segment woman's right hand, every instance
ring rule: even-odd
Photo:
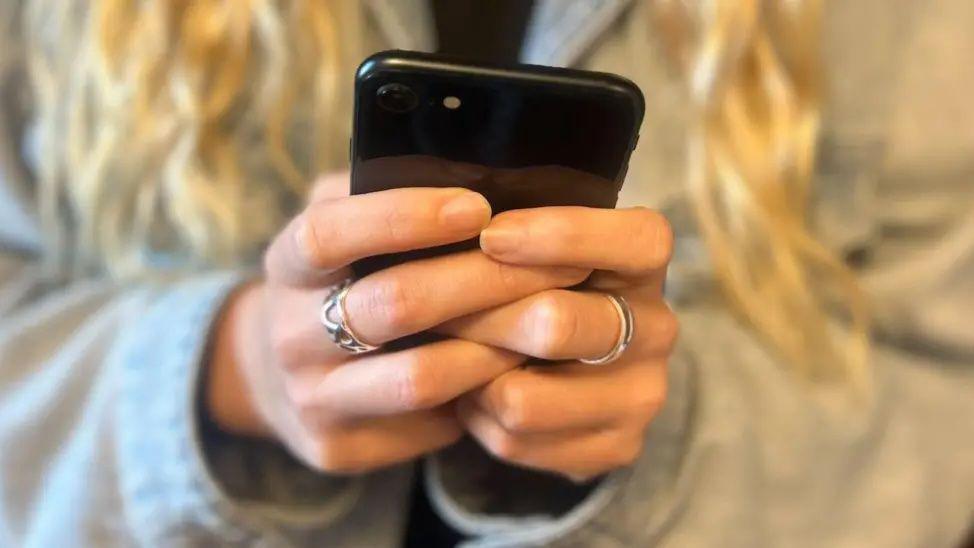
[[[333,178],[315,194],[312,203],[279,234],[265,256],[265,278],[240,289],[230,300],[216,330],[213,354],[209,365],[206,401],[210,417],[227,432],[274,436],[309,467],[333,473],[357,473],[410,459],[450,444],[463,434],[450,403],[458,396],[523,363],[523,355],[459,339],[449,339],[398,352],[351,355],[333,345],[319,319],[320,308],[331,287],[350,275],[347,265],[363,257],[445,244],[475,237],[490,222],[490,207],[481,195],[459,188],[408,188],[348,197],[335,189],[347,186],[347,176]],[[582,269],[503,265],[478,250],[401,264],[356,281],[347,294],[345,308],[351,329],[367,343],[380,344],[431,328],[453,318],[514,301],[546,289],[572,286],[584,280],[590,272]]]

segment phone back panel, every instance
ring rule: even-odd
[[[633,83],[615,75],[526,65],[496,67],[468,64],[441,56],[399,51],[379,52],[362,63],[357,73],[353,139],[351,145],[352,176],[351,193],[358,194],[402,187],[467,187],[486,195],[495,214],[510,209],[558,205],[614,207],[638,133],[644,110],[643,96]],[[402,261],[470,247],[470,243],[367,259],[353,266],[359,277]],[[390,109],[380,96],[391,84],[411,95],[405,108]]]

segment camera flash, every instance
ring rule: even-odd
[[[460,107],[461,103],[460,98],[453,96],[448,96],[443,99],[443,106],[450,110],[454,110]]]

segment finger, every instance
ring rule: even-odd
[[[438,333],[504,348],[523,354],[547,360],[592,359],[607,355],[617,344],[622,323],[618,312],[604,293],[584,292],[556,289],[541,292],[512,303],[452,320],[435,328]],[[634,335],[626,355],[661,356],[668,354],[677,336],[678,324],[675,316],[662,301],[631,292],[625,295],[633,315]]]
[[[465,427],[484,449],[501,460],[531,468],[557,472],[577,480],[587,479],[614,469],[633,463],[641,453],[643,445],[642,429],[630,428],[619,428],[567,433],[512,434],[491,416],[465,400],[461,400],[457,407],[458,415]]]
[[[637,276],[651,274],[665,267],[671,255],[673,235],[669,224],[661,214],[645,208],[611,209],[576,207],[547,207],[509,211],[497,215],[480,235],[481,247],[487,254],[501,261],[517,264],[574,266],[612,271]]]
[[[578,292],[560,289],[554,289],[535,294],[510,304],[452,320],[438,327],[437,332],[510,350],[535,357],[552,360],[595,358],[606,355],[615,345],[618,339],[621,323],[615,308],[604,294]]]
[[[312,203],[286,227],[271,245],[264,261],[269,279],[296,285],[316,285],[333,272],[363,257],[430,247],[465,240],[476,236],[490,219],[490,206],[480,194],[464,189],[402,188]]]
[[[307,431],[301,437],[295,452],[305,464],[316,470],[336,474],[357,474],[409,460],[450,445],[462,436],[463,430],[452,409],[435,409],[373,419],[330,429],[322,432]]]
[[[308,412],[337,417],[358,417],[396,414],[439,406],[521,364],[525,357],[507,351],[461,340],[446,340],[394,353],[372,355],[346,363],[330,371],[314,368],[308,368],[294,373],[288,382],[289,393],[295,406]]]
[[[478,250],[404,263],[375,273],[355,282],[348,291],[345,301],[346,321],[361,340],[373,344],[379,344],[428,329],[451,319],[520,299],[531,294],[548,289],[575,285],[584,281],[590,271],[575,268],[508,265],[494,261]]]
[[[580,364],[540,366],[513,370],[505,373],[471,395],[481,407],[508,430],[517,433],[553,432],[605,427],[631,422],[645,424],[653,417],[665,401],[666,389],[666,366],[660,361],[637,361],[601,366]]]
[[[275,286],[272,291],[266,291],[262,298],[269,301],[265,307],[272,315],[261,319],[264,323],[263,330],[266,335],[267,346],[274,356],[274,362],[286,371],[294,371],[309,367],[315,368],[324,363],[332,363],[346,360],[350,355],[333,343],[319,317],[322,304],[331,289],[312,290],[282,286]]]

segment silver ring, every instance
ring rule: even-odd
[[[604,365],[612,362],[620,358],[630,345],[634,331],[634,317],[631,309],[627,302],[622,297],[604,292],[604,295],[612,304],[618,314],[620,322],[620,333],[614,346],[608,353],[601,357],[594,359],[579,359],[580,362],[591,365]]]
[[[348,325],[344,308],[345,298],[351,285],[351,280],[347,279],[334,287],[325,299],[320,310],[320,321],[325,328],[331,340],[340,348],[352,354],[360,354],[377,350],[379,346],[368,344],[362,341],[351,329]]]

